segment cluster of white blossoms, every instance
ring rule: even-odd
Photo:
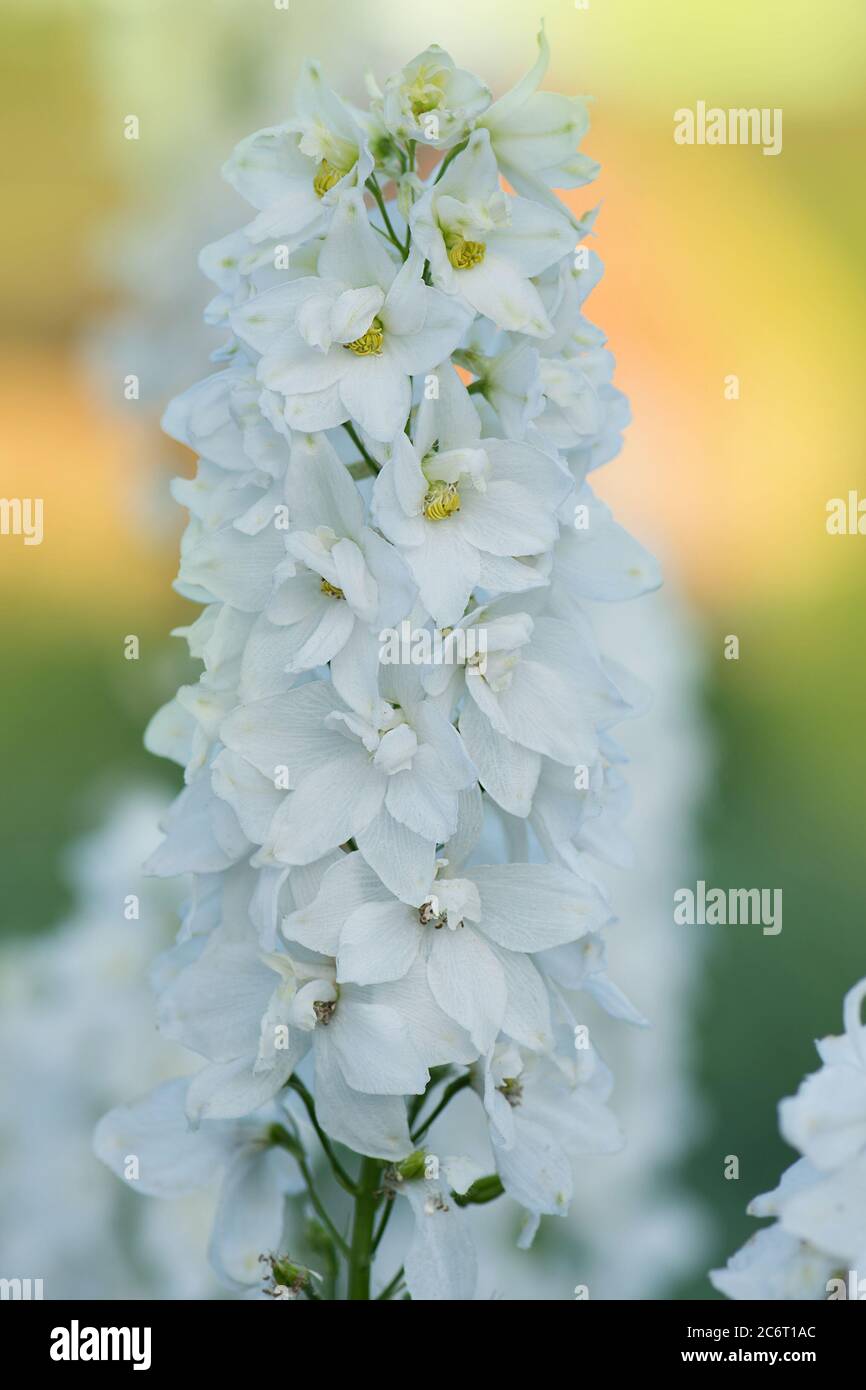
[[[154,1032],[147,971],[155,956],[171,943],[181,896],[179,882],[144,880],[140,863],[159,841],[157,825],[167,797],[139,786],[108,802],[102,827],[70,846],[64,867],[74,901],[73,912],[49,932],[6,939],[0,949],[0,1142],[3,1164],[0,1211],[4,1271],[41,1279],[44,1299],[205,1298],[220,1292],[203,1259],[212,1205],[207,1192],[196,1192],[181,1204],[158,1204],[150,1211],[133,1201],[108,1171],[94,1161],[91,1142],[94,1123],[107,1107],[136,1089],[151,1087],[188,1065],[188,1054]]]
[[[710,1273],[714,1286],[732,1299],[827,1300],[866,1298],[866,1028],[861,1017],[866,988],[865,978],[846,994],[843,1011],[844,1035],[826,1037],[816,1044],[823,1066],[804,1080],[795,1096],[783,1100],[778,1108],[781,1134],[802,1156],[784,1173],[776,1190],[756,1197],[747,1208],[751,1216],[775,1218],[772,1224],[757,1232],[729,1261],[726,1267]]]
[[[164,427],[200,457],[194,479],[176,481],[173,494],[190,512],[176,588],[205,609],[182,633],[205,670],[151,721],[147,746],[184,766],[185,780],[148,867],[158,875],[192,874],[193,887],[176,948],[158,972],[160,1030],[206,1059],[201,1070],[103,1118],[96,1151],[140,1192],[171,1196],[224,1173],[211,1257],[221,1277],[238,1291],[257,1286],[268,1255],[273,1286],[294,1296],[370,1298],[372,1260],[397,1196],[407,1198],[416,1221],[403,1269],[378,1296],[470,1300],[476,1272],[466,1208],[506,1192],[526,1210],[525,1243],[543,1216],[568,1210],[575,1154],[613,1151],[622,1141],[607,1101],[612,1079],[581,1023],[581,996],[634,1023],[641,1018],[606,974],[602,933],[613,911],[589,858],[621,858],[626,791],[611,728],[645,701],[640,685],[600,654],[580,601],[628,599],[658,585],[656,563],[592,494],[586,475],[618,452],[628,404],[611,383],[614,361],[581,309],[602,268],[582,243],[593,221],[571,217],[552,190],[585,184],[597,169],[577,148],[588,124],[583,101],[538,91],[549,57],[543,33],[536,66],[501,100],[434,46],[371,92],[367,111],[345,104],[308,62],[296,87],[294,116],[241,142],[223,172],[256,212],[246,226],[203,251],[200,265],[218,288],[206,318],[227,331],[218,371],[171,403]],[[436,1151],[430,1127],[451,1097],[471,1087],[488,1117],[492,1172]],[[317,1215],[325,1275],[282,1246],[285,1196],[305,1191]],[[382,659],[382,639],[403,623],[437,637],[447,659],[426,665]],[[355,1205],[349,1234],[331,1218],[313,1181],[312,1140]],[[500,826],[501,863],[477,863],[482,827]]]

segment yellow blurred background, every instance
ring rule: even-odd
[[[585,148],[604,166],[599,183],[569,196],[582,209],[602,200],[596,243],[608,269],[590,312],[608,332],[637,421],[624,459],[599,482],[630,524],[673,555],[692,592],[723,614],[744,596],[812,595],[844,574],[852,549],[829,543],[824,527],[826,499],[865,482],[858,418],[864,287],[858,272],[866,198],[857,170],[866,120],[862,81],[866,11],[860,0],[735,0],[716,6],[685,0],[593,0],[585,10],[566,0],[540,0],[554,55],[547,86],[594,95],[592,129]],[[332,0],[277,9],[272,0],[7,0],[4,20],[7,205],[2,227],[4,489],[12,495],[30,495],[35,469],[45,498],[48,538],[40,550],[0,547],[4,581],[27,602],[78,606],[89,584],[102,580],[90,603],[120,605],[133,593],[153,602],[165,587],[147,566],[134,530],[124,533],[117,463],[136,412],[124,407],[119,361],[115,420],[94,413],[81,387],[76,340],[81,328],[117,300],[125,237],[104,241],[106,221],[123,214],[140,224],[188,214],[191,186],[216,199],[219,159],[245,130],[283,116],[301,57],[316,53],[340,89],[360,99],[365,67],[384,73],[435,38],[501,91],[532,61],[538,14],[514,0],[442,0],[430,9],[379,0]],[[784,148],[775,159],[755,147],[676,146],[673,111],[702,99],[709,105],[783,108]],[[123,139],[123,119],[130,112],[140,117],[141,140]],[[726,375],[740,377],[740,400],[724,399]]]

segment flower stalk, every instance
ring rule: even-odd
[[[218,370],[169,405],[163,426],[198,457],[196,477],[175,480],[174,495],[190,512],[176,588],[202,611],[180,632],[203,671],[150,721],[146,746],[182,766],[185,779],[148,868],[157,875],[190,874],[192,889],[172,963],[158,973],[160,1031],[198,1055],[201,1069],[103,1117],[96,1152],[129,1182],[122,1155],[141,1158],[141,1191],[172,1196],[221,1175],[211,1259],[225,1287],[246,1295],[266,1267],[287,1272],[282,1297],[360,1301],[395,1298],[471,1301],[479,1290],[470,1211],[503,1195],[523,1206],[526,1243],[542,1218],[567,1210],[579,1154],[616,1151],[623,1139],[607,1103],[612,1080],[592,1044],[577,1044],[586,996],[633,1023],[641,1017],[605,973],[604,934],[611,915],[601,864],[622,857],[623,755],[611,732],[637,705],[635,684],[599,650],[584,604],[634,598],[660,582],[656,564],[595,496],[587,478],[618,452],[628,412],[603,335],[582,313],[602,266],[584,242],[594,216],[575,217],[554,190],[580,188],[597,170],[579,148],[588,123],[583,100],[539,91],[550,53],[542,31],[532,72],[501,99],[435,44],[387,78],[363,112],[343,102],[314,62],[304,64],[288,119],[243,139],[223,172],[252,210],[244,225],[201,253],[216,292],[206,316],[227,335]],[[381,1287],[375,1258],[397,1204],[411,1217],[402,1269]],[[493,1172],[463,1157],[457,1112],[472,1103],[487,1124]],[[445,1111],[462,1095],[446,1138]]]
[[[377,1206],[380,1197],[378,1192],[382,1165],[376,1159],[364,1158],[362,1162],[355,1205],[350,1252],[348,1262],[348,1300],[353,1301],[370,1300],[370,1284],[374,1245],[374,1225]]]

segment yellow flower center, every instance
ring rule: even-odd
[[[338,183],[343,176],[342,172],[327,160],[323,159],[319,164],[313,180],[313,188],[316,195],[320,198]]]
[[[374,318],[370,327],[361,337],[344,345],[357,355],[381,355],[384,336],[383,327],[379,318]]]
[[[443,75],[423,66],[417,72],[414,80],[407,90],[406,94],[409,106],[416,119],[425,114],[438,108],[443,98]]]
[[[455,269],[469,269],[481,264],[484,259],[486,251],[485,243],[457,237],[448,245],[448,257],[451,264]]]
[[[437,521],[447,518],[460,509],[460,495],[456,484],[439,480],[431,482],[425,497],[424,515],[431,521]]]
[[[320,587],[322,593],[337,599],[345,599],[344,591],[338,587],[331,585],[326,579],[322,578]]]

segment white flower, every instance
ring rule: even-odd
[[[430,700],[425,699],[417,677],[402,667],[381,667],[382,694],[372,720],[342,700],[330,682],[311,682],[282,696],[241,707],[222,724],[221,735],[225,743],[271,780],[277,767],[286,765],[291,789],[270,824],[265,848],[267,857],[285,864],[308,864],[353,838],[366,859],[393,891],[413,899],[432,874],[435,845],[448,839],[458,828],[458,792],[474,784],[477,775],[457,732]]]
[[[486,434],[503,434],[509,439],[526,440],[532,421],[545,409],[538,344],[518,334],[504,333],[487,320],[478,320],[468,337],[466,347],[457,354],[460,365],[473,373],[479,411],[488,406],[489,421],[483,416]]]
[[[566,520],[562,526],[556,548],[552,584],[555,594],[560,588],[573,599],[612,602],[621,602],[652,591],[661,585],[661,573],[657,561],[640,543],[615,521],[609,508],[584,484],[563,507],[563,513],[571,511],[572,525]],[[573,519],[580,515],[581,525]]]
[[[340,196],[348,187],[363,186],[374,165],[360,129],[349,109],[323,81],[318,63],[306,62],[294,92],[296,114],[284,124],[258,131],[241,142],[223,168],[224,178],[260,212],[245,230],[253,244],[277,237],[289,247],[322,233]]]
[[[448,147],[462,139],[477,117],[490,106],[491,92],[474,74],[456,67],[451,56],[437,45],[432,45],[385,81],[381,104],[382,116],[386,128],[401,141],[413,140],[439,148]]]
[[[526,199],[508,195],[501,190],[497,164],[487,132],[479,129],[437,182],[416,203],[409,218],[414,237],[430,263],[433,283],[450,295],[457,295],[500,327],[542,338],[554,332],[533,278],[574,249],[575,232],[566,218]]]
[[[357,674],[369,667],[375,633],[398,622],[411,607],[416,590],[410,574],[399,553],[365,522],[363,500],[345,467],[324,436],[295,436],[286,490],[292,498],[292,524],[285,540],[289,558],[279,569],[277,587],[251,640],[289,672],[301,672],[329,664],[335,689],[368,719],[373,719],[378,703],[374,680],[363,686]]]
[[[370,225],[360,193],[348,191],[341,198],[318,257],[318,277],[298,279],[254,297],[231,316],[238,337],[262,355],[257,369],[260,381],[285,397],[285,419],[291,428],[306,431],[326,430],[354,418],[373,439],[388,443],[403,429],[411,406],[411,376],[430,371],[457,346],[468,324],[469,310],[423,283],[421,257],[415,252],[402,264],[391,256]]]
[[[175,1198],[211,1184],[221,1176],[221,1189],[211,1244],[211,1258],[216,1270],[231,1284],[242,1287],[259,1283],[261,1251],[278,1247],[283,1233],[285,1195],[300,1191],[303,1185],[296,1160],[283,1147],[274,1147],[270,1137],[270,1125],[279,1118],[279,1112],[257,1115],[255,1119],[205,1121],[192,1130],[185,1112],[186,1081],[166,1081],[137,1103],[112,1110],[100,1120],[94,1135],[95,1154],[134,1190],[145,1195]],[[137,1161],[135,1170],[129,1167],[131,1155]]]
[[[553,1046],[547,990],[530,958],[532,953],[575,940],[607,916],[596,890],[558,867],[536,864],[481,865],[466,869],[448,862],[449,848],[422,891],[408,904],[387,893],[376,879],[360,873],[353,854],[326,871],[318,897],[283,921],[283,933],[292,941],[336,957],[337,980],[369,985],[402,979],[420,962],[437,1005],[467,1032],[478,1051],[486,1052],[501,1030],[530,1048],[542,1050]],[[339,919],[334,916],[335,899],[342,903]]]
[[[783,1137],[803,1154],[816,1169],[830,1172],[866,1151],[866,1029],[860,1024],[860,1012],[866,989],[866,980],[848,992],[844,1003],[845,1033],[842,1037],[825,1039],[817,1045],[823,1064],[821,1070],[805,1079],[795,1097],[781,1101],[779,1110],[780,1126]]]
[[[217,293],[206,307],[204,314],[205,322],[212,326],[230,329],[230,312],[247,299],[289,278],[279,263],[286,247],[272,240],[255,245],[244,230],[239,230],[204,247],[198,258],[199,269],[217,288]],[[244,357],[233,334],[212,356],[213,360],[230,362]],[[291,278],[296,278],[301,272],[301,266],[293,265]],[[278,255],[278,245],[283,246]]]
[[[539,54],[535,65],[513,89],[495,102],[477,122],[489,132],[492,147],[503,174],[521,194],[542,204],[562,210],[563,206],[550,190],[556,188],[575,188],[595,179],[599,170],[598,164],[579,151],[578,145],[587,131],[589,123],[585,100],[540,92],[538,88],[549,64],[550,52],[543,26],[538,36]]]
[[[403,1095],[423,1091],[428,1076],[427,1065],[400,1011],[354,986],[337,987],[333,963],[304,953],[261,952],[253,941],[222,929],[212,934],[200,956],[180,970],[160,994],[159,1007],[161,1032],[206,1057],[210,1064],[192,1078],[186,1098],[186,1113],[193,1123],[246,1116],[276,1096],[311,1049],[319,1117],[331,1135],[358,1151],[384,1157],[400,1157],[410,1149]]]
[[[790,1234],[777,1224],[757,1232],[731,1257],[725,1268],[712,1271],[710,1277],[714,1287],[731,1299],[753,1301],[818,1301],[826,1298],[827,1284],[834,1271],[834,1261]]]
[[[817,1044],[823,1065],[819,1071],[806,1078],[795,1097],[783,1100],[779,1108],[782,1135],[804,1155],[784,1173],[777,1189],[753,1199],[748,1211],[757,1217],[774,1216],[776,1224],[761,1231],[730,1259],[725,1269],[710,1272],[712,1284],[732,1298],[827,1299],[831,1275],[847,1279],[848,1270],[857,1271],[861,1279],[866,1266],[866,1028],[860,1018],[866,987],[865,979],[849,991],[844,1000],[845,1035],[826,1038]]]
[[[474,1300],[477,1277],[477,1261],[467,1213],[455,1199],[455,1195],[465,1193],[478,1173],[464,1160],[444,1157],[438,1165],[438,1177],[417,1176],[403,1177],[397,1172],[392,1180],[392,1192],[409,1200],[413,1212],[414,1226],[405,1261],[405,1280],[413,1301],[470,1301]]]
[[[530,813],[545,756],[572,769],[579,765],[594,766],[601,753],[601,726],[623,716],[629,708],[601,661],[590,635],[562,619],[525,612],[529,597],[501,599],[470,612],[456,624],[443,645],[448,660],[423,672],[424,687],[450,712],[459,703],[458,728],[487,793],[505,810],[522,818]]]
[[[609,1073],[591,1050],[570,1057],[525,1055],[515,1043],[501,1044],[492,1049],[476,1082],[482,1092],[497,1168],[506,1191],[530,1214],[519,1243],[524,1246],[532,1242],[541,1214],[564,1216],[569,1208],[573,1184],[572,1159],[587,1153],[614,1153],[625,1143],[617,1122],[606,1103],[613,1084]]]
[[[439,402],[423,401],[419,408],[412,441],[406,434],[399,436],[374,485],[372,508],[376,523],[403,555],[418,585],[421,601],[438,626],[458,624],[476,586],[505,591],[522,590],[545,583],[544,577],[517,560],[550,550],[559,535],[555,512],[573,484],[564,469],[536,449],[507,440],[480,438],[481,426],[468,394],[449,367],[439,372]]]

